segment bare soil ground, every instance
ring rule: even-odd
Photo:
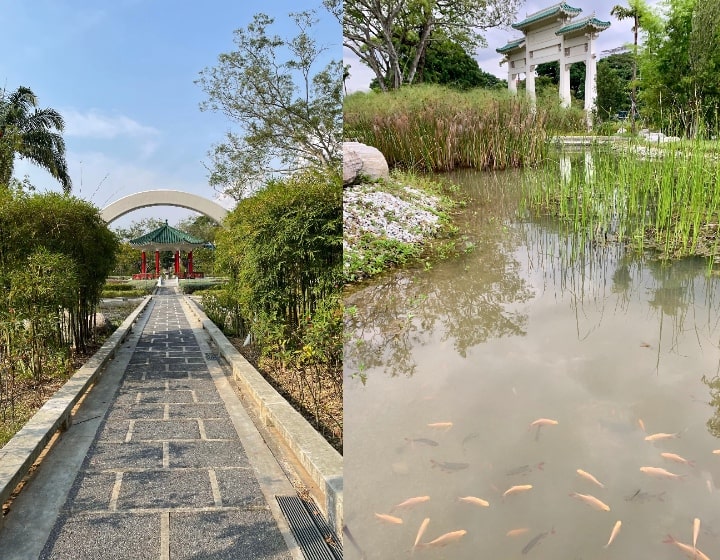
[[[321,375],[310,368],[302,370],[284,367],[279,361],[260,356],[257,348],[252,345],[243,346],[243,339],[230,338],[231,343],[296,410],[301,413],[320,434],[336,449],[342,454],[343,448],[343,424],[342,389],[330,381],[327,375]]]

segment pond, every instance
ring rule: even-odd
[[[455,173],[449,178],[461,184],[470,201],[460,217],[460,230],[475,248],[459,257],[434,263],[431,269],[406,270],[382,277],[347,296],[344,402],[345,549],[348,560],[414,557],[419,559],[536,558],[602,559],[611,558],[683,558],[683,549],[667,536],[693,547],[693,519],[700,519],[697,547],[710,557],[720,557],[720,453],[720,413],[716,408],[720,362],[720,284],[701,258],[668,263],[630,253],[617,244],[575,235],[551,218],[530,218],[522,208],[522,171],[495,174]],[[419,529],[429,519],[419,542],[436,544],[414,548]],[[619,529],[609,547],[604,548],[619,520]]]

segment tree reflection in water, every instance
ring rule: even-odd
[[[706,348],[717,353],[720,336],[720,287],[716,278],[708,275],[705,260],[687,259],[671,263],[654,258],[651,254],[640,255],[589,228],[583,230],[570,223],[529,213],[522,205],[522,173],[515,171],[497,174],[464,172],[447,176],[462,185],[469,202],[459,219],[460,229],[476,247],[472,252],[439,264],[433,270],[409,270],[388,274],[365,285],[346,296],[346,306],[356,311],[346,314],[345,370],[348,377],[369,370],[383,370],[391,376],[411,376],[417,369],[413,347],[439,342],[464,358],[471,348],[491,339],[524,335],[528,324],[527,302],[551,289],[557,304],[569,304],[575,313],[577,340],[584,340],[602,325],[606,315],[624,316],[632,303],[647,306],[647,319],[638,335],[656,354],[655,372],[659,374],[664,357],[690,352],[688,332],[695,332],[696,353]],[[710,433],[720,438],[720,361],[712,378],[703,377],[715,412],[707,424]]]

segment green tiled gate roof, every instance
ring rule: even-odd
[[[545,18],[561,13],[568,16],[574,16],[581,13],[582,9],[573,7],[564,2],[559,3],[530,15],[524,20],[520,22],[512,24],[512,28],[520,30]]]
[[[164,225],[157,229],[129,241],[132,246],[155,245],[170,245],[174,246],[187,244],[194,245],[201,245],[205,243],[204,241],[186,233],[169,226],[167,222]]]

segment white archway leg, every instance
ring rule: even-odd
[[[534,104],[536,99],[535,82],[535,66],[532,64],[526,74],[526,87],[527,93],[530,99]]]

